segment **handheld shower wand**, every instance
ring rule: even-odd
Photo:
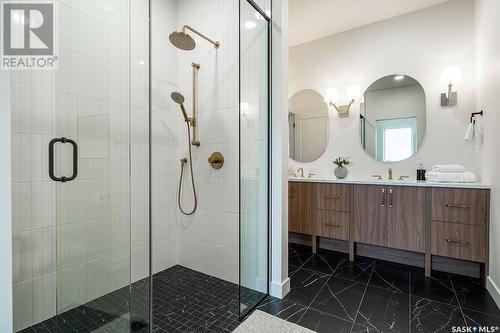
[[[177,103],[180,107],[184,117],[185,123],[186,121],[188,139],[189,161],[190,173],[193,192],[194,198],[194,206],[191,211],[188,212],[183,209],[181,201],[182,184],[183,182],[184,166],[188,163],[188,159],[184,158],[180,160],[181,164],[181,170],[179,183],[178,190],[178,195],[177,199],[179,208],[181,212],[185,215],[193,215],[197,208],[197,196],[195,184],[194,180],[194,176],[192,158],[191,132],[190,128],[192,119],[188,117],[187,113],[183,104],[185,100],[184,96],[178,92],[172,92],[171,95],[172,100]]]

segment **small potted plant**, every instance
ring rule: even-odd
[[[333,160],[332,161],[333,164],[337,166],[334,170],[334,175],[339,179],[343,179],[347,176],[348,172],[347,168],[344,166],[350,165],[351,162],[349,156],[345,157],[338,157]]]

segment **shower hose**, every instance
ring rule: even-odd
[[[189,163],[191,179],[192,186],[194,198],[194,205],[193,209],[189,212],[184,211],[181,201],[181,196],[183,179],[184,167],[187,161],[185,159],[181,160],[181,170],[178,191],[178,205],[180,210],[183,214],[188,216],[194,214],[197,208],[197,197],[194,179],[192,156],[191,137],[190,124],[186,121],[188,138],[189,156]]]

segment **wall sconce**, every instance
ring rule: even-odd
[[[359,85],[352,85],[347,88],[346,93],[346,100],[349,101],[349,104],[341,105],[337,105],[339,99],[338,88],[329,88],[325,95],[325,103],[329,104],[329,105],[337,110],[339,117],[347,117],[350,112],[350,108],[357,98],[361,97]]]
[[[462,77],[461,72],[459,66],[448,66],[443,69],[441,77],[441,85],[447,85],[448,89],[447,93],[441,93],[441,106],[455,106],[457,103],[457,92],[453,90],[453,86],[458,83],[462,82]]]

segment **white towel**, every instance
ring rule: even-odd
[[[471,122],[468,127],[466,133],[465,138],[464,136],[464,141],[472,141],[474,138],[474,127],[475,127],[474,123]]]
[[[426,180],[432,182],[440,182],[463,183],[472,183],[476,182],[476,175],[470,172],[457,172],[453,173],[447,172],[438,172],[430,171],[426,173]]]
[[[459,173],[465,172],[465,167],[461,165],[455,164],[451,164],[447,165],[436,165],[432,167],[432,171],[437,172]]]

